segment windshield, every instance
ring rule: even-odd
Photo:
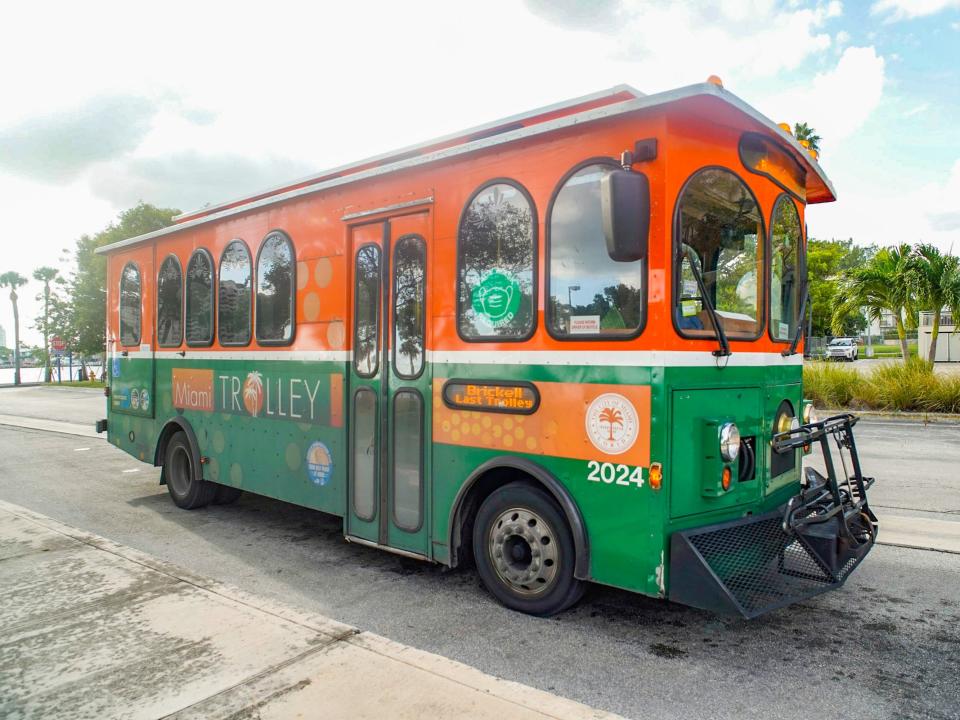
[[[732,171],[716,168],[701,170],[689,181],[679,201],[678,224],[679,243],[676,281],[679,289],[676,295],[675,315],[678,328],[683,336],[714,337],[715,332],[690,263],[692,258],[701,274],[706,292],[727,335],[754,338],[758,336],[761,324],[760,291],[763,276],[762,253],[760,240],[763,236],[761,215],[754,199],[746,185]]]
[[[854,343],[851,339],[847,338],[842,338],[833,340],[828,344],[831,346],[850,346]]]

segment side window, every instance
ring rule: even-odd
[[[375,245],[367,245],[358,249],[356,256],[355,283],[354,361],[356,372],[363,376],[372,376],[377,372],[379,365],[379,336],[381,271],[380,266],[380,248]]]
[[[535,279],[536,215],[531,200],[521,188],[505,181],[482,187],[469,202],[460,222],[458,241],[458,326],[461,337],[470,340],[496,340],[525,339],[533,332],[536,315]]]
[[[709,299],[726,334],[754,338],[759,334],[761,323],[761,286],[763,277],[762,250],[763,226],[760,211],[747,185],[734,172],[719,168],[707,168],[696,173],[688,182],[679,199],[676,219],[677,247],[675,320],[681,334],[692,337],[715,337],[715,333],[696,278],[699,273]]]
[[[233,240],[225,248],[220,260],[218,283],[218,335],[220,344],[226,346],[240,346],[249,344],[251,336],[251,260],[249,252],[243,240]]]
[[[802,236],[799,214],[793,201],[787,195],[782,195],[776,203],[772,217],[771,230],[770,331],[773,340],[790,341],[796,333],[800,300],[800,257],[802,245]]]
[[[425,308],[425,245],[421,237],[409,236],[400,239],[395,246],[394,255],[394,322],[393,361],[396,374],[401,378],[411,379],[420,375],[424,362]]]
[[[294,329],[294,294],[296,285],[294,280],[295,266],[293,245],[289,237],[283,232],[273,231],[262,241],[257,260],[256,337],[260,344],[287,344],[292,341]]]
[[[192,255],[188,264],[186,276],[186,343],[192,346],[205,346],[213,343],[213,305],[214,301],[213,288],[213,258],[206,249],[198,249]]]
[[[139,345],[141,338],[141,276],[138,266],[133,263],[127,263],[122,270],[120,281],[119,316],[120,342],[122,346],[130,346]]]
[[[158,344],[162,347],[177,347],[181,344],[183,336],[182,328],[183,306],[183,282],[181,266],[178,258],[174,255],[169,255],[162,263],[158,274],[157,285],[157,332]]]
[[[603,233],[600,188],[602,178],[617,167],[612,164],[590,164],[576,171],[565,180],[556,195],[548,215],[549,268],[548,303],[546,310],[548,328],[552,335],[562,338],[585,339],[592,337],[627,338],[635,336],[641,327],[645,302],[644,261],[618,262],[610,258]]]

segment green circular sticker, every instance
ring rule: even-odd
[[[478,285],[474,287],[471,297],[472,305],[475,312],[493,327],[500,327],[512,321],[518,313],[521,299],[521,291],[519,282],[513,274],[502,270],[494,269],[485,274]]]

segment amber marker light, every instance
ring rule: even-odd
[[[801,139],[798,141],[801,146],[805,148],[809,148],[809,141],[804,139]]]
[[[651,463],[649,474],[649,482],[652,489],[659,490],[662,485],[662,465],[658,462]]]
[[[793,135],[791,127],[788,123],[780,123],[779,122],[778,127],[786,133],[790,135]]]
[[[721,484],[724,491],[729,490],[731,485],[731,480],[732,474],[729,466],[725,466],[723,469],[721,479]]]
[[[710,75],[707,79],[707,83],[713,84],[723,89],[723,83],[719,76],[715,75]]]

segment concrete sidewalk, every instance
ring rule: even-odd
[[[169,564],[12,504],[0,502],[0,718],[289,718],[293,717],[354,718],[612,718],[616,716],[519,684],[496,678],[457,662],[408,647],[326,618],[289,609],[205,578],[193,576]]]

